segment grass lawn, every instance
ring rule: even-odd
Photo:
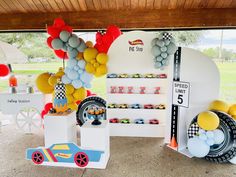
[[[220,72],[221,78],[220,95],[220,99],[227,101],[231,103],[236,103],[236,63],[217,63]],[[39,74],[43,72],[56,72],[58,68],[62,66],[62,62],[51,62],[49,63],[40,63],[18,64],[13,64],[13,69],[16,75],[21,75],[19,76],[28,75],[32,75],[35,77]],[[95,78],[92,83],[92,92],[96,93],[100,96],[104,98],[106,98],[106,84],[105,77],[101,77],[103,78]],[[0,91],[3,90],[7,89],[7,79],[1,79],[0,82]],[[17,81],[20,83],[21,81],[22,80]]]

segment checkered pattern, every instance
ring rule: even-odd
[[[188,137],[191,138],[192,138],[198,134],[200,128],[199,127],[197,124],[198,123],[193,123],[193,125],[192,123],[188,129]]]
[[[63,83],[59,83],[55,85],[55,98],[58,99],[65,99],[66,97],[66,89],[64,84]]]
[[[163,40],[170,40],[172,37],[173,36],[169,33],[165,32],[163,34]]]

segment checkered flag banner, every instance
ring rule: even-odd
[[[200,128],[199,127],[197,123],[194,123],[190,125],[188,129],[188,137],[191,138],[192,138],[198,134]]]
[[[170,33],[166,32],[164,32],[163,35],[163,40],[171,40],[172,36]]]
[[[65,84],[64,84],[60,82],[61,83],[58,83],[56,84],[54,89],[55,93],[55,98],[58,99],[65,99],[66,97],[66,91]]]

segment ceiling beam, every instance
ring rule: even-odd
[[[31,13],[9,14],[1,14],[0,23],[0,30],[6,31],[7,30],[38,30],[45,29],[46,25],[51,25],[56,17],[60,17],[64,19],[67,24],[78,30],[91,30],[102,29],[106,28],[109,24],[114,24],[123,29],[135,29],[133,28],[142,29],[179,28],[213,28],[232,27],[236,27],[236,9],[180,9],[182,10],[176,9],[178,10],[121,10],[113,11],[110,10],[98,12],[100,11],[67,12],[61,13]]]

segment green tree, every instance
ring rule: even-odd
[[[191,45],[196,44],[199,40],[204,34],[204,31],[174,31],[173,34],[173,36],[176,40],[176,44],[179,46],[187,46]]]
[[[225,61],[229,60],[236,59],[236,52],[232,51],[234,50],[229,50],[224,48],[222,50],[222,57]],[[219,54],[219,47],[215,47],[217,48],[208,48],[203,50],[203,53],[208,56],[212,58],[218,58]]]

